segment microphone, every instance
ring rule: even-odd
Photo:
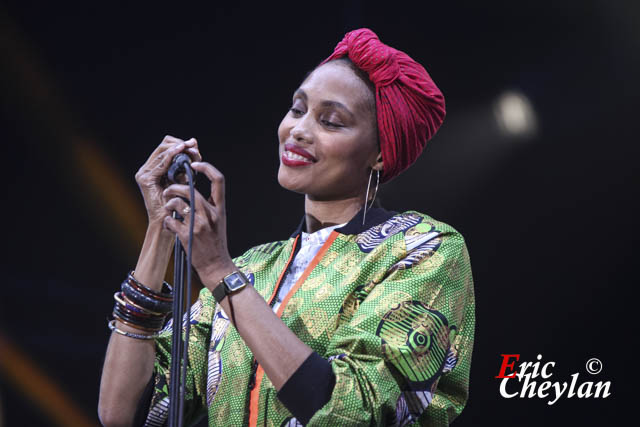
[[[168,170],[167,175],[168,180],[173,183],[179,183],[177,179],[179,175],[186,173],[186,168],[189,167],[190,169],[191,160],[189,156],[184,153],[180,153],[173,158],[172,163]]]
[[[191,158],[187,154],[183,153],[180,153],[173,158],[172,163],[169,168],[166,176],[169,182],[174,183],[179,183],[178,178],[179,176],[187,173],[187,168],[193,172],[190,166],[191,162]],[[179,213],[174,211],[173,213],[173,217],[181,221],[184,219]],[[181,197],[188,205],[190,203],[188,199]]]

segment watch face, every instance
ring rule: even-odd
[[[227,285],[228,289],[232,292],[238,290],[242,288],[246,285],[247,281],[243,276],[241,272],[236,272],[223,279]]]

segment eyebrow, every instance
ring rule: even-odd
[[[324,107],[333,107],[339,109],[343,111],[347,114],[353,119],[355,116],[350,109],[343,104],[337,101],[328,100],[324,100],[319,104]],[[297,89],[294,93],[293,98],[300,96],[303,100],[308,101],[308,97],[305,91],[301,89]]]

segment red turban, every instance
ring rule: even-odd
[[[363,28],[347,33],[331,55],[321,63],[347,56],[360,69],[367,73],[375,88],[378,129],[384,169],[381,182],[388,181],[409,167],[417,158],[425,147],[426,143],[436,132],[444,120],[445,114],[444,97],[424,68],[406,54],[382,43],[373,31]]]

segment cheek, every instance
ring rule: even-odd
[[[324,152],[326,156],[338,161],[340,165],[344,166],[346,165],[354,171],[366,163],[367,151],[364,145],[356,143],[352,140],[346,139],[348,140],[337,140],[333,143],[324,147]]]
[[[286,114],[283,118],[278,128],[278,136],[280,143],[284,143],[288,135],[291,128],[292,127],[290,123],[291,121],[288,116],[288,114]]]

